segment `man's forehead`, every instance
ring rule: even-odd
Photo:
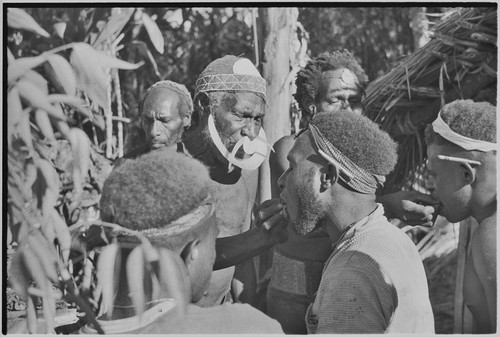
[[[322,73],[322,78],[325,84],[327,84],[330,89],[338,88],[338,90],[348,88],[356,90],[360,87],[359,81],[356,75],[351,71],[345,68],[340,68],[342,69],[330,70],[326,71]]]

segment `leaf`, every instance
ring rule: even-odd
[[[127,259],[126,265],[127,281],[133,305],[134,305],[136,315],[140,320],[144,311],[145,304],[144,285],[144,260],[142,248],[140,245],[131,251]]]
[[[7,140],[10,147],[12,136],[14,130],[22,119],[23,111],[20,98],[19,96],[19,92],[17,87],[13,87],[8,93],[7,99],[8,119],[7,136]]]
[[[159,259],[160,273],[159,277],[162,288],[167,292],[168,296],[175,299],[177,304],[176,308],[180,314],[184,314],[191,296],[188,286],[189,282],[187,282],[183,265],[179,255],[165,248],[158,248],[160,257]]]
[[[85,116],[85,117],[92,118],[92,114],[89,108],[85,105],[88,105],[80,98],[73,96],[58,94],[53,94],[48,96],[48,101],[51,103],[62,103],[74,107],[72,108],[76,108],[78,112]]]
[[[67,226],[65,221],[57,211],[54,208],[51,214],[51,218],[53,222],[55,232],[58,242],[63,262],[68,264],[71,245],[71,237],[68,226]]]
[[[113,309],[114,286],[115,280],[115,276],[114,274],[116,258],[117,258],[118,246],[116,243],[112,243],[104,248],[99,256],[97,263],[97,270],[98,280],[101,285],[102,291],[102,304],[103,312],[106,313],[109,318],[111,317]]]
[[[38,192],[44,194],[37,197],[41,198],[41,211],[44,216],[49,216],[54,208],[56,204],[57,200],[59,196],[60,183],[58,175],[55,169],[52,164],[48,161],[44,159],[40,159],[37,164],[38,164],[39,173],[39,177],[43,177],[46,185],[46,189]]]
[[[42,266],[45,273],[49,280],[55,283],[58,283],[58,276],[57,269],[58,267],[57,254],[54,246],[50,243],[47,240],[40,231],[36,230],[32,232],[32,234],[28,236],[28,246],[34,254],[37,259],[39,264]]]
[[[17,132],[30,152],[34,150],[33,146],[33,142],[30,123],[29,116],[27,111],[23,110],[21,114],[21,117],[18,125]]]
[[[47,61],[44,65],[46,71],[49,79],[54,86],[59,92],[67,94],[71,96],[75,96],[77,88],[76,83],[76,76],[69,62],[63,57],[57,54],[53,54],[47,57]]]
[[[8,64],[10,64],[15,61],[15,57],[14,56],[10,50],[11,49],[7,48],[7,58]]]
[[[55,111],[57,111],[57,116],[48,116],[52,118],[52,122],[55,123],[57,128],[62,135],[67,139],[69,139],[70,128],[67,123],[66,121],[66,117],[61,106],[59,104],[55,106],[54,107]],[[54,96],[50,94],[49,99],[50,101],[50,96]]]
[[[28,332],[31,334],[36,334],[37,332],[37,317],[35,305],[32,296],[28,296],[27,299],[27,306],[26,310],[27,316],[27,320]]]
[[[159,79],[161,79],[161,75],[158,69],[158,68],[157,64],[146,43],[142,41],[133,40],[129,45],[134,47],[138,50],[139,54],[151,64],[153,68],[155,73]]]
[[[53,142],[56,140],[54,134],[52,126],[49,118],[47,112],[42,109],[36,109],[35,114],[35,120],[36,124],[40,130],[40,131],[47,141]]]
[[[46,95],[48,95],[48,83],[46,79],[41,75],[37,72],[33,70],[28,70],[23,76],[23,78],[29,81],[35,85]]]
[[[101,32],[93,44],[94,47],[97,47],[107,41],[111,41],[123,28],[130,18],[134,11],[132,8],[120,8],[120,12],[112,15],[108,20],[106,24]]]
[[[25,11],[19,8],[7,8],[7,23],[10,28],[20,29],[33,32],[44,37],[49,38],[50,34],[46,31]]]
[[[58,110],[53,106],[49,103],[48,97],[41,89],[31,82],[25,79],[22,79],[15,84],[19,90],[20,97],[29,103],[33,107],[39,108],[44,110],[54,117],[60,119],[61,117]]]
[[[69,140],[72,148],[73,158],[73,190],[75,195],[79,195],[83,190],[83,184],[89,168],[90,162],[90,142],[87,136],[83,130],[76,128],[71,128],[69,135]]]
[[[129,70],[134,70],[138,68],[144,64],[144,62],[142,61],[138,63],[135,64],[124,61],[117,58],[106,55],[102,53],[98,52],[97,55],[99,62],[100,65],[104,68],[115,68]]]
[[[28,295],[27,290],[30,285],[30,282],[28,278],[28,271],[27,271],[23,261],[22,253],[19,249],[13,256],[11,261],[10,268],[8,271],[11,278],[10,284],[16,293],[24,299],[25,301]]]
[[[108,97],[107,93],[109,84],[104,71],[99,62],[99,55],[96,50],[86,43],[75,43],[70,57],[70,61],[75,71],[78,83],[81,89],[88,95],[90,99],[103,108],[106,109],[108,105]]]
[[[46,56],[43,54],[38,56],[32,57],[25,57],[16,59],[12,61],[9,60],[7,72],[8,82],[11,86],[15,81],[29,70],[41,64],[46,60]]]
[[[158,26],[155,21],[152,20],[150,16],[143,12],[142,17],[143,23],[149,36],[152,43],[156,50],[161,54],[163,54],[164,50],[164,39],[162,34]]]

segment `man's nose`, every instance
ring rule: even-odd
[[[151,125],[150,132],[151,137],[154,137],[159,136],[159,129],[160,129],[158,125],[158,121],[154,120],[153,120]]]
[[[242,132],[241,132],[243,136],[247,136],[249,139],[253,141],[258,135],[260,131],[260,125],[258,125],[251,119],[252,120],[247,120],[244,127],[242,128]]]

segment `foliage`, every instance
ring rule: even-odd
[[[7,9],[8,39],[7,101],[8,119],[7,139],[8,151],[8,196],[7,203],[9,240],[7,244],[17,248],[11,258],[9,273],[10,285],[27,303],[27,319],[29,332],[37,332],[35,298],[42,298],[46,333],[54,331],[55,300],[52,285],[61,286],[68,301],[74,302],[93,319],[91,308],[78,294],[86,289],[75,287],[70,256],[72,243],[69,225],[78,226],[78,213],[95,205],[104,178],[111,166],[102,156],[97,139],[96,127],[113,136],[113,108],[118,111],[122,110],[117,69],[136,69],[143,64],[133,64],[116,58],[125,25],[130,21],[132,28],[145,26],[155,48],[162,52],[163,40],[158,38],[159,29],[151,18],[140,10],[126,9],[122,10],[68,9],[64,11],[41,8],[30,10],[52,22],[51,36],[26,10],[10,7]],[[113,157],[112,137],[105,137],[108,157]],[[84,203],[89,195],[94,195],[90,205]],[[89,140],[88,129],[92,134],[95,144]],[[84,266],[83,270],[92,271]]]

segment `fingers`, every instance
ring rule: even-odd
[[[284,205],[279,202],[279,199],[272,199],[264,202],[259,206],[257,212],[256,211],[256,216],[258,220],[258,223],[262,223],[270,217],[277,213],[278,213],[283,209]]]
[[[281,211],[277,213],[275,213],[270,217],[266,219],[266,220],[262,222],[262,227],[269,231],[271,229],[277,226],[280,222],[284,223],[285,218]]]
[[[405,199],[406,199],[415,203],[425,205],[434,205],[439,203],[439,200],[436,199],[430,195],[421,193],[422,192],[414,191],[408,191],[408,192]]]

